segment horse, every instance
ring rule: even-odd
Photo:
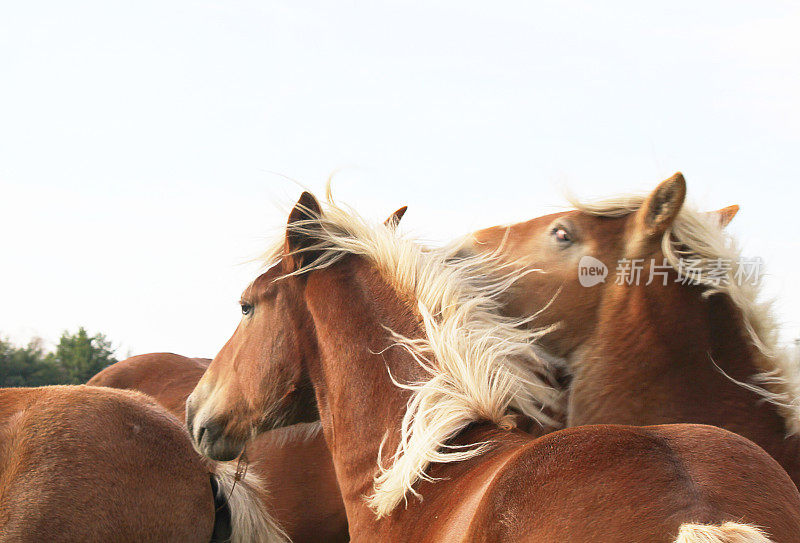
[[[536,357],[531,342],[537,335],[521,326],[525,320],[502,316],[500,297],[512,278],[496,275],[481,258],[456,261],[445,251],[428,250],[329,201],[324,213],[315,196],[304,192],[294,209],[268,268],[241,295],[242,320],[187,400],[187,427],[198,451],[221,462],[237,457],[254,435],[288,425],[319,420],[332,457],[353,541],[435,541],[708,542],[743,541],[800,542],[800,493],[780,466],[754,443],[725,430],[705,425],[631,426],[598,425],[569,428],[536,438],[514,428],[513,410],[547,424],[546,410],[558,397],[546,378],[548,366]]]
[[[567,425],[602,423],[645,425],[682,422],[708,424],[726,428],[755,442],[774,457],[800,486],[800,369],[777,346],[777,328],[768,303],[759,303],[759,282],[752,272],[759,261],[743,258],[735,242],[724,229],[739,209],[734,205],[715,212],[700,212],[685,203],[686,181],[679,172],[658,185],[649,195],[619,197],[592,203],[574,202],[576,209],[544,216],[509,226],[497,226],[474,232],[463,246],[464,253],[492,254],[498,263],[526,271],[508,292],[506,312],[530,316],[532,325],[555,327],[540,340],[549,351],[564,359],[571,378],[567,414]],[[607,270],[609,277],[593,279],[584,264]]]
[[[177,542],[242,541],[264,541],[274,530],[255,504],[250,483],[244,479],[234,486],[234,473],[223,467],[210,474],[207,462],[196,453],[182,424],[148,397],[141,393],[81,385],[0,389],[0,542],[76,541],[97,542],[172,541]]]
[[[305,424],[276,430],[257,437],[247,448],[248,471],[261,481],[258,496],[264,509],[283,530],[293,543],[326,541],[331,543],[348,541],[347,521],[329,453],[317,424]],[[192,358],[170,353],[151,353],[132,357],[108,366],[89,380],[87,384],[139,391],[149,395],[181,421],[185,420],[185,401],[210,364],[210,359]]]
[[[343,542],[349,540],[346,516],[329,452],[319,431],[319,424],[300,424],[268,433],[255,439],[248,449],[247,462],[263,484],[256,486],[263,508],[271,513],[275,521],[293,543],[325,541],[329,543]],[[204,358],[191,358],[171,353],[149,353],[128,358],[105,368],[89,380],[86,384],[138,391],[149,395],[180,420],[185,419],[185,401],[212,360]],[[390,215],[384,222],[384,226],[392,230],[397,227],[408,207],[403,206]]]

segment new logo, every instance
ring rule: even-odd
[[[599,283],[605,282],[608,272],[607,266],[601,261],[589,255],[585,255],[580,260],[578,266],[578,277],[580,284],[584,287],[591,287]]]

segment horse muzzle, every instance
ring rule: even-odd
[[[198,410],[191,395],[186,404],[186,424],[194,447],[200,454],[217,461],[227,461],[235,459],[242,451],[245,445],[245,441],[228,437],[224,432],[226,426],[219,418],[210,417],[204,409]]]

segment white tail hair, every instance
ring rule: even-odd
[[[247,543],[251,542],[266,543],[290,543],[290,538],[267,512],[261,499],[265,491],[260,480],[257,475],[247,472],[240,479],[236,480],[237,465],[229,463],[217,463],[215,467],[215,477],[219,485],[218,493],[222,495],[228,503],[231,514],[231,543]]]
[[[774,543],[762,530],[754,526],[733,522],[726,522],[721,525],[693,524],[683,524],[680,528],[678,536],[673,543]]]

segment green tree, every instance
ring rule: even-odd
[[[26,347],[16,348],[7,340],[0,339],[0,387],[39,386],[63,382],[64,374],[60,367],[51,360],[44,352],[41,339],[35,338]]]
[[[63,374],[62,384],[79,384],[84,383],[99,371],[118,360],[114,358],[111,343],[103,334],[99,333],[90,337],[84,328],[80,327],[77,333],[73,334],[65,331],[62,335],[54,353],[52,353],[47,357],[50,362],[62,370]]]

